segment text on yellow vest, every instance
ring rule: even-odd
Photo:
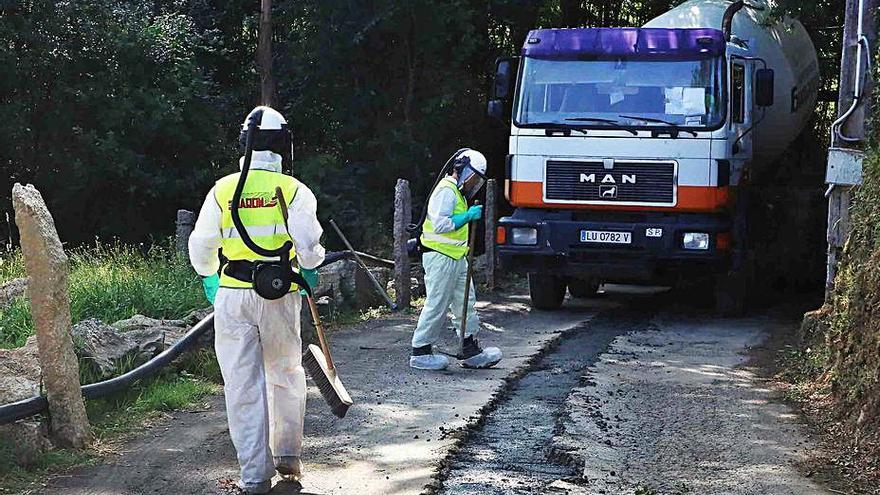
[[[257,245],[269,250],[277,249],[290,239],[276,193],[276,188],[280,187],[287,205],[292,201],[300,184],[295,178],[277,172],[262,170],[250,170],[241,197],[238,210],[241,220],[249,235]],[[232,200],[240,174],[234,173],[217,181],[214,192],[215,198],[221,209],[221,250],[224,256],[231,261],[243,260],[248,261],[275,259],[262,257],[246,246],[232,220]],[[250,288],[251,284],[233,278],[225,274],[225,270],[221,270],[220,286],[231,288]],[[290,250],[290,259],[295,260],[296,253],[295,247]],[[294,284],[290,291],[298,290],[298,286]]]

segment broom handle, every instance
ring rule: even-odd
[[[320,316],[318,312],[317,307],[312,297],[307,294],[306,297],[307,301],[319,341],[320,346],[325,357],[329,371],[334,371],[334,366],[328,343],[327,343],[323,327]],[[276,194],[284,221],[286,226],[288,219],[287,205],[281,188],[276,186]],[[297,263],[295,258],[292,262],[296,267]]]
[[[467,325],[468,305],[470,294],[470,287],[473,273],[472,269],[473,261],[473,255],[476,233],[477,230],[473,224],[469,228],[469,235],[467,261],[467,272],[462,313],[461,330],[459,336],[459,355],[463,355],[463,349]],[[480,203],[476,200],[475,205]]]
[[[334,371],[334,365],[328,344],[325,335],[322,323],[315,303],[311,296],[306,296],[318,337],[320,346],[325,357],[329,371]]]

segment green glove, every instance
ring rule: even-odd
[[[482,218],[483,212],[483,205],[475,205],[470,207],[466,213],[469,215],[469,221],[477,220]]]
[[[471,221],[479,219],[482,217],[483,207],[482,205],[475,205],[470,207],[467,211],[451,216],[455,229],[459,229]]]
[[[300,273],[307,283],[312,290],[316,289],[319,282],[319,274],[317,269],[310,269],[300,268]],[[305,290],[301,290],[300,294],[304,296],[307,295]]]
[[[204,292],[207,299],[213,306],[215,299],[219,286],[219,275],[215,273],[209,276],[201,278]]]
[[[453,222],[455,230],[459,229],[469,222],[469,215],[467,211],[458,214],[454,214],[451,218]]]

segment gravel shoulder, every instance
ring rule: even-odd
[[[356,404],[344,420],[333,417],[315,388],[310,385],[306,424],[304,493],[339,494],[418,494],[432,482],[439,466],[468,425],[478,420],[480,411],[528,361],[567,330],[591,318],[599,309],[615,304],[609,301],[570,304],[563,311],[550,313],[530,312],[524,296],[508,295],[477,303],[486,327],[480,338],[484,345],[498,345],[506,355],[499,367],[491,370],[466,370],[454,365],[442,373],[417,372],[408,367],[409,344],[415,316],[392,316],[333,333],[330,339],[341,375]],[[200,411],[174,413],[166,424],[155,426],[124,445],[122,451],[98,466],[81,468],[54,478],[38,493],[90,495],[126,495],[160,493],[221,494],[237,476],[237,465],[227,429],[222,397],[215,397]],[[301,493],[292,486],[279,482],[272,494]],[[450,330],[445,346],[451,352],[456,346],[454,334]]]
[[[582,463],[584,480],[576,486],[559,486],[564,492],[590,494],[686,494],[819,494],[832,493],[803,475],[798,468],[816,447],[794,411],[780,401],[776,392],[745,365],[750,349],[759,345],[781,325],[795,325],[796,321],[772,316],[724,319],[667,310],[648,316],[630,332],[617,338],[568,397],[553,446]]]

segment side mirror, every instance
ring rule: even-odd
[[[488,116],[501,121],[506,121],[506,115],[505,108],[506,106],[504,101],[499,99],[492,99],[488,101],[487,112]]]
[[[512,97],[516,70],[516,58],[499,58],[496,62],[496,67],[491,98],[501,100],[508,100]]]
[[[756,106],[763,107],[773,106],[774,100],[774,73],[773,69],[758,69],[755,74],[755,99],[754,99]]]

